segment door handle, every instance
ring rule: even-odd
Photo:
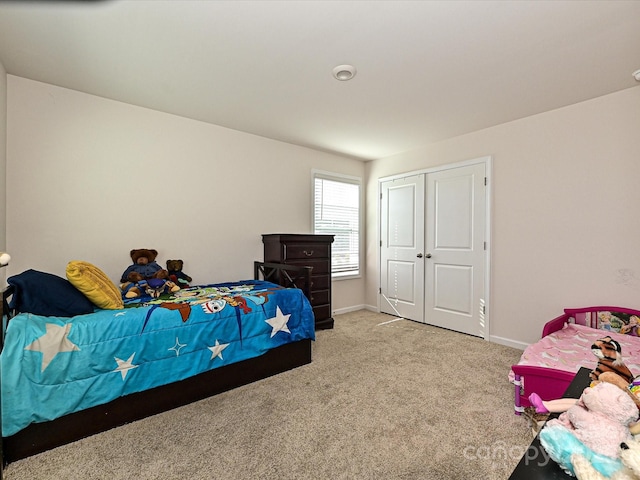
[[[417,258],[422,258],[423,256],[423,254],[422,253],[418,253],[417,256]]]
[[[433,256],[429,253],[427,253],[425,257],[427,258],[431,258]]]

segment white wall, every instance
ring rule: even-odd
[[[0,61],[0,251],[6,251],[6,187],[6,143],[7,107],[7,79],[6,70]],[[0,285],[4,285],[6,277],[6,267],[0,270]]]
[[[492,339],[503,343],[532,342],[539,339],[543,323],[561,313],[563,308],[593,305],[616,305],[640,308],[640,86],[607,96],[487,129],[367,164],[367,259],[366,304],[377,305],[379,280],[377,219],[379,202],[377,198],[378,179],[386,176],[489,155],[493,156],[491,301],[490,334]]]
[[[261,233],[309,233],[311,229],[311,168],[364,177],[364,166],[362,162],[159,112],[9,75],[8,79],[7,226],[7,246],[12,256],[10,275],[31,268],[62,275],[69,260],[82,259],[99,265],[115,282],[130,263],[129,252],[132,248],[156,248],[162,265],[168,258],[183,258],[186,272],[200,283],[252,278],[253,261],[263,259]],[[334,282],[333,309],[343,309],[364,304],[364,279]]]

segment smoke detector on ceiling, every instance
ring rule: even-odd
[[[640,70],[637,70],[632,74],[635,79],[635,80],[640,82]]]
[[[356,70],[354,66],[350,65],[338,65],[333,70],[333,75],[337,80],[342,81],[346,81],[351,79],[356,75]]]

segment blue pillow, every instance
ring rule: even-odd
[[[10,307],[22,312],[47,316],[70,317],[94,312],[94,304],[67,280],[55,275],[30,269],[20,274],[8,278],[7,283],[13,286],[15,290],[10,303]]]

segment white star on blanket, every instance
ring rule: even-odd
[[[46,323],[46,333],[27,346],[24,350],[38,351],[43,354],[41,370],[43,372],[58,353],[76,351],[80,350],[78,346],[71,342],[68,338],[72,324],[67,324],[63,326],[50,323]]]
[[[280,331],[291,333],[288,328],[287,323],[291,314],[284,315],[277,305],[276,315],[275,317],[264,320],[272,327],[272,331],[270,336],[271,338]]]
[[[178,337],[176,337],[176,344],[172,347],[167,350],[174,350],[176,354],[176,356],[179,356],[180,352],[181,349],[187,346],[186,344],[181,344],[178,339]]]
[[[132,363],[135,353],[135,352],[125,361],[116,357],[114,357],[117,363],[118,363],[118,367],[113,372],[119,371],[121,374],[123,382],[124,381],[129,370],[133,369],[138,367],[138,365],[133,365]]]
[[[211,347],[207,347],[212,353],[210,360],[213,360],[216,356],[220,358],[221,359],[223,359],[222,355],[222,351],[230,345],[228,344],[220,344],[218,340],[216,338],[215,345]]]

